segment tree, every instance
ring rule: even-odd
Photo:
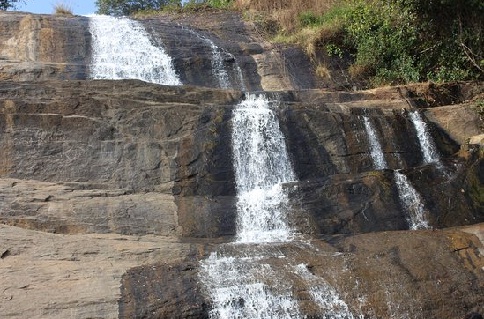
[[[21,0],[0,0],[0,10],[4,10],[13,9],[15,8],[17,3],[22,2],[24,2]]]
[[[97,13],[102,14],[118,16],[127,16],[138,11],[147,10],[160,10],[164,6],[170,4],[181,4],[181,0],[96,0],[96,5],[98,9]]]

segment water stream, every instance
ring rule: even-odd
[[[225,66],[226,63],[223,55],[227,56],[234,61],[234,67],[237,74],[238,82],[239,80],[238,87],[243,91],[247,91],[243,78],[242,71],[235,58],[231,53],[225,51],[219,47],[209,38],[191,29],[183,28],[204,42],[210,47],[212,54],[211,65],[212,63],[212,73],[218,80],[220,88],[226,89],[231,88],[235,88],[231,83],[229,75]]]
[[[290,163],[285,143],[274,108],[278,102],[270,101],[263,95],[248,94],[245,100],[239,103],[234,109],[232,139],[237,198],[237,230],[235,242],[223,245],[207,259],[201,262],[200,280],[207,289],[212,300],[212,309],[209,314],[210,318],[304,318],[295,296],[295,279],[290,277],[296,275],[303,281],[310,296],[324,318],[345,319],[354,319],[346,304],[339,296],[336,290],[323,279],[311,274],[305,267],[298,264],[283,252],[293,243],[298,242],[287,220],[289,211],[287,194],[281,184],[296,180],[295,174]]]
[[[429,229],[430,227],[427,220],[425,216],[426,214],[422,199],[420,195],[411,184],[406,176],[398,171],[394,171],[394,177],[399,195],[400,201],[407,214],[407,220],[410,229],[414,230],[421,229]]]
[[[436,147],[428,130],[426,121],[425,123],[418,111],[410,112],[410,118],[414,126],[417,133],[418,140],[420,144],[423,158],[425,164],[435,163],[440,165],[440,157]]]
[[[387,165],[381,145],[379,141],[375,130],[370,120],[367,116],[363,116],[363,121],[368,138],[370,149],[370,155],[373,161],[374,167],[378,170],[387,168]]]
[[[295,180],[295,175],[291,166],[276,114],[271,108],[271,102],[262,95],[248,94],[246,99],[234,108],[232,139],[237,198],[237,229],[236,242],[223,247],[202,262],[201,280],[208,289],[212,299],[213,307],[210,313],[210,318],[300,318],[297,302],[293,299],[291,286],[277,280],[277,273],[266,260],[275,257],[270,246],[261,253],[249,244],[269,243],[273,245],[290,240],[291,230],[286,221],[287,194],[281,186],[282,183]],[[219,251],[236,246],[228,256]],[[241,257],[242,250],[245,254]]]
[[[154,45],[145,29],[139,22],[126,18],[117,18],[108,16],[96,15],[91,15],[89,18],[89,30],[92,35],[92,62],[90,68],[91,79],[137,79],[152,83],[167,85],[182,85],[181,81],[175,71],[171,58],[162,47],[158,47]]]
[[[420,229],[426,229],[430,228],[425,216],[426,214],[424,205],[420,195],[411,184],[405,175],[396,170],[394,173],[394,178],[397,188],[400,202],[405,211],[409,228],[413,230]],[[382,149],[375,130],[368,117],[363,115],[363,121],[368,137],[370,149],[370,154],[376,169],[385,169],[387,166]],[[426,160],[431,159],[430,163],[438,161],[438,156],[436,159],[436,150],[429,150],[425,148],[432,144],[427,132],[424,123],[418,115],[418,117],[414,116],[412,118],[419,133],[419,139],[421,138],[425,142],[421,142],[423,155],[424,154]]]
[[[237,242],[265,242],[288,241],[291,232],[286,221],[287,194],[282,190],[281,184],[287,182],[296,180],[295,174],[290,163],[283,136],[280,130],[277,116],[271,108],[271,103],[262,95],[250,95],[234,109],[232,139],[234,164],[237,194]]]
[[[335,288],[324,279],[310,272],[305,264],[296,261],[295,246],[302,242],[290,225],[288,215],[290,211],[288,196],[283,185],[297,179],[290,162],[283,134],[280,129],[277,114],[278,102],[269,100],[265,94],[246,94],[246,98],[234,108],[232,123],[232,145],[237,197],[236,207],[237,213],[235,242],[220,245],[207,259],[200,261],[199,280],[211,298],[210,318],[292,319],[305,318],[299,304],[302,296],[309,296],[318,311],[317,316],[322,318],[343,319],[355,318]],[[141,24],[126,18],[116,18],[92,15],[89,29],[92,34],[93,58],[91,69],[92,79],[122,79],[131,78],[159,84],[181,85],[170,58],[161,47],[155,46]],[[395,179],[402,204],[408,212],[410,229],[428,228],[421,199],[403,174],[395,171]],[[195,35],[207,43],[212,53],[212,72],[217,77],[221,88],[232,87],[222,54],[229,54],[216,46],[213,41],[193,31]],[[364,115],[363,120],[369,141],[371,155],[376,169],[383,169],[387,167],[382,148],[369,118]],[[240,67],[235,63],[240,88],[246,91]],[[431,150],[429,158],[435,159],[434,154]],[[305,251],[313,248],[305,246]]]

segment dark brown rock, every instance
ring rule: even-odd
[[[262,249],[261,259],[276,270],[277,281],[291,282],[302,312],[309,318],[326,318],[310,297],[310,285],[293,271],[294,264],[306,267],[319,283],[325,282],[332,286],[356,316],[374,318],[456,318],[483,313],[483,277],[484,165],[482,149],[482,122],[471,100],[483,95],[482,83],[394,87],[358,92],[301,90],[325,85],[315,78],[309,61],[298,48],[273,45],[261,38],[256,27],[243,21],[238,13],[203,11],[192,15],[162,16],[141,19],[154,40],[171,54],[183,83],[203,86],[159,86],[133,80],[115,81],[86,81],[90,53],[90,38],[85,17],[62,17],[0,12],[0,224],[0,286],[4,287],[0,309],[5,318],[207,318],[212,303],[200,281],[200,264],[212,250],[237,256]],[[290,191],[290,221],[301,240],[268,247],[217,243],[230,239],[236,232],[235,190],[231,143],[231,119],[233,107],[245,97],[240,91],[215,89],[219,84],[211,69],[211,51],[204,36],[220,47],[231,82],[240,88],[236,62],[240,67],[248,90],[279,90],[267,96],[280,101],[277,110],[292,162],[299,180],[283,186]],[[424,201],[433,230],[410,232],[399,200],[391,169],[402,169]],[[421,107],[442,158],[442,166],[425,165],[407,111]],[[374,125],[390,170],[374,170],[361,116],[368,116]],[[473,225],[463,228],[438,230],[461,225]]]
[[[201,294],[197,276],[198,263],[194,262],[184,262],[175,264],[159,263],[130,269],[123,277],[121,291],[122,297],[119,303],[119,318],[133,319],[140,318],[198,318],[196,319],[208,318],[208,306],[206,297]]]

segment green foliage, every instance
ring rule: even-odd
[[[97,13],[102,14],[120,16],[128,16],[136,13],[147,14],[152,14],[163,11],[165,12],[194,11],[204,8],[214,8],[223,9],[228,8],[233,4],[234,0],[191,0],[182,6],[182,0],[96,0],[96,5],[98,9]]]
[[[322,16],[319,16],[310,11],[306,11],[299,14],[299,21],[300,25],[304,27],[315,26],[320,26],[323,22]]]
[[[0,0],[0,10],[2,10],[15,9],[17,4],[25,1],[19,0]]]
[[[484,79],[484,0],[464,0],[460,1],[450,0],[396,0],[392,1],[382,0],[341,0],[320,17],[311,12],[302,12],[299,16],[299,25],[304,28],[320,28],[320,36],[310,45],[324,48],[329,55],[342,57],[342,52],[347,52],[353,55],[353,64],[350,70],[355,77],[370,77],[373,85],[405,83],[429,80],[441,82],[459,80]]]
[[[228,8],[233,5],[234,0],[207,0],[202,2],[213,8],[223,9]],[[199,0],[198,2],[200,2]]]
[[[177,5],[181,6],[181,0],[96,0],[96,5],[98,9],[97,13],[102,14],[118,16],[127,16],[140,11],[159,10],[168,5]]]

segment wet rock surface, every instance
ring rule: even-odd
[[[278,280],[290,282],[302,312],[310,318],[325,318],[322,310],[311,300],[307,280],[301,280],[288,265],[305,267],[315,278],[313,283],[333,286],[355,316],[370,318],[465,318],[484,313],[483,245],[484,237],[482,125],[474,103],[484,91],[481,83],[436,86],[427,84],[352,92],[324,91],[310,88],[321,86],[301,52],[294,48],[279,47],[263,41],[254,26],[242,21],[238,13],[202,12],[194,15],[164,16],[141,19],[149,32],[173,57],[183,83],[202,86],[158,86],[134,80],[85,80],[91,53],[86,18],[0,12],[0,60],[0,254],[1,318],[207,318],[212,303],[199,283],[200,263],[213,251],[242,256],[247,246],[219,243],[231,241],[236,231],[236,202],[231,143],[231,119],[233,107],[245,97],[240,90],[221,90],[212,68],[212,56],[205,36],[219,46],[233,86],[240,86],[236,62],[240,67],[247,90],[278,90],[266,95],[279,102],[275,106],[298,181],[284,185],[290,194],[291,212],[290,222],[299,235],[297,242],[255,248],[267,254],[263,261],[278,271]],[[410,231],[396,191],[393,169],[401,169],[423,200],[432,230]],[[408,112],[420,108],[441,157],[441,166],[425,164]],[[365,116],[374,124],[389,169],[375,170],[361,117]]]
[[[473,235],[467,234],[465,228],[441,231],[383,232],[363,235],[327,237],[322,241],[308,239],[294,242],[251,245],[237,244],[218,245],[217,254],[243,258],[249,268],[263,263],[265,272],[259,279],[269,286],[276,286],[274,280],[281,285],[289,284],[302,312],[309,318],[326,318],[324,312],[310,296],[310,289],[317,289],[324,299],[329,291],[346,303],[354,317],[377,318],[461,318],[470,313],[482,313],[482,294],[484,290],[482,269],[483,261],[479,251],[483,244]],[[120,302],[121,318],[206,318],[210,303],[199,288],[193,285],[197,278],[196,263],[154,264],[130,270],[123,278],[122,298]],[[246,261],[254,254],[260,258]],[[300,267],[306,270],[306,275],[301,274]],[[276,274],[277,278],[271,278],[270,273]],[[277,288],[273,288],[272,293],[277,293]],[[170,309],[169,317],[165,312]],[[482,224],[479,228],[482,235]],[[304,276],[310,276],[310,281]]]
[[[0,219],[3,224],[2,236],[6,238],[17,229],[20,237],[35,234],[61,245],[66,240],[94,242],[103,236],[155,236],[162,242],[177,242],[179,238],[191,238],[184,247],[207,240],[194,238],[231,238],[235,233],[235,189],[231,156],[230,125],[231,110],[243,97],[242,92],[191,87],[156,86],[133,80],[117,81],[88,81],[2,82],[0,111],[1,144]],[[292,207],[291,224],[301,233],[338,243],[330,251],[344,253],[356,245],[362,252],[338,265],[312,248],[296,249],[294,263],[316,264],[315,273],[329,281],[322,269],[353,266],[333,279],[353,301],[358,292],[344,281],[347,275],[365,281],[365,290],[378,297],[401,280],[388,282],[384,288],[372,286],[378,275],[399,278],[406,284],[400,291],[392,291],[386,306],[369,297],[366,302],[351,307],[370,316],[387,316],[393,304],[404,304],[405,313],[447,314],[464,315],[464,310],[483,311],[478,308],[482,257],[476,253],[470,261],[449,258],[451,254],[442,254],[437,264],[449,263],[457,268],[470,266],[475,279],[466,271],[447,275],[450,287],[416,303],[408,303],[413,293],[424,294],[427,279],[405,277],[400,268],[412,267],[423,258],[421,251],[413,233],[396,233],[384,231],[408,229],[408,225],[396,193],[392,170],[375,171],[372,166],[364,131],[360,121],[363,114],[378,123],[381,136],[391,136],[402,145],[384,144],[387,156],[399,155],[400,160],[388,161],[390,165],[406,165],[405,173],[424,199],[430,224],[437,228],[482,223],[482,156],[473,147],[457,156],[450,152],[459,144],[451,142],[440,148],[446,170],[440,171],[433,165],[420,165],[421,157],[415,144],[402,142],[413,138],[410,123],[401,108],[406,102],[389,98],[394,93],[328,93],[319,91],[293,92],[280,93],[279,113],[289,149],[300,182],[288,183]],[[27,312],[31,318],[65,317],[66,311],[78,311],[76,317],[87,318],[95,311],[108,318],[119,316],[126,318],[206,317],[210,306],[204,291],[197,285],[198,263],[210,249],[202,248],[181,249],[176,257],[184,263],[173,262],[171,255],[146,255],[149,260],[141,259],[128,265],[113,278],[119,283],[122,273],[132,267],[124,276],[119,307],[115,307],[119,286],[108,286],[97,299],[112,305],[108,309],[69,302],[58,304],[70,298],[68,293],[50,295],[57,305],[48,304],[44,286],[39,284],[22,298],[35,298],[37,313],[29,307],[5,306],[7,317],[20,318]],[[375,256],[390,256],[384,267],[366,263],[368,248],[327,236],[371,233],[355,236],[373,247]],[[318,310],[301,287],[299,298],[306,314],[318,319]],[[37,254],[29,253],[20,262],[20,271],[26,273],[30,260],[36,265],[31,280],[47,265],[37,264]],[[2,261],[11,260],[22,244],[19,238],[2,248]],[[393,235],[409,238],[385,250],[377,244],[382,236],[389,242]],[[450,297],[460,281],[472,282],[470,295],[460,290],[458,298]],[[425,232],[422,241],[436,240],[432,249],[439,247],[441,231]],[[435,141],[450,141],[437,121],[434,131]],[[5,280],[15,280],[20,274],[10,272],[10,263],[2,263]],[[400,254],[408,249],[418,251],[417,257],[401,262]],[[423,276],[439,276],[430,269],[418,271]],[[87,276],[89,282],[100,282],[97,276]],[[47,285],[65,285],[56,280]],[[61,263],[55,256],[51,264]],[[427,260],[429,265],[437,262],[432,258]],[[313,241],[317,247],[325,242]]]

